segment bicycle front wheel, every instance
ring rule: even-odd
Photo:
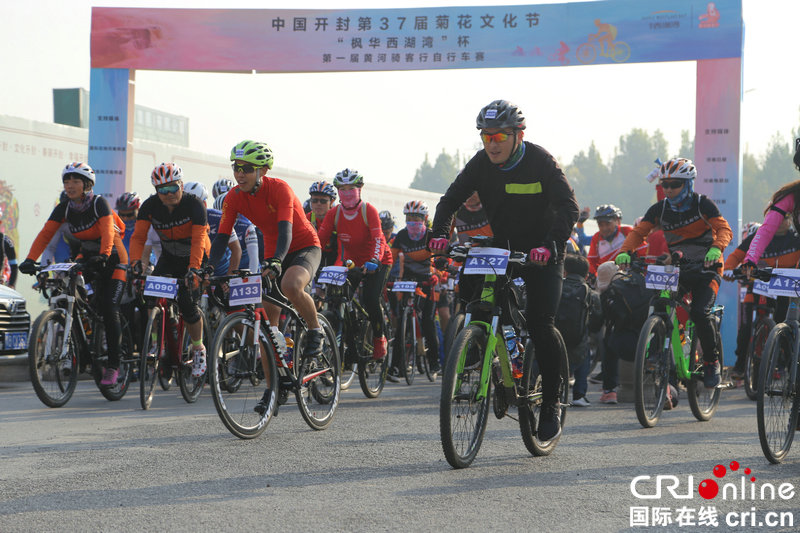
[[[635,408],[638,420],[643,427],[654,427],[657,423],[664,406],[668,384],[670,355],[671,346],[666,341],[666,326],[662,317],[653,315],[648,318],[642,328],[639,337],[636,350],[634,373],[634,394]]]
[[[775,322],[769,317],[760,317],[756,323],[753,331],[753,335],[750,341],[745,368],[745,374],[744,385],[746,394],[750,400],[756,401],[757,397],[760,365],[764,355],[765,346],[770,333],[775,326]]]
[[[178,369],[177,379],[182,396],[187,403],[192,403],[196,402],[207,380],[208,364],[206,360],[206,370],[199,376],[193,376],[193,364],[192,360],[193,354],[191,339],[189,335],[188,328],[184,328],[183,336],[182,363]],[[208,322],[204,316],[202,320],[202,340],[203,346],[208,347],[211,341],[211,337]]]
[[[470,324],[457,335],[447,359],[447,364],[443,375],[440,402],[440,435],[444,454],[449,464],[455,468],[466,468],[473,462],[480,448],[488,422],[489,400],[491,393],[491,381],[488,375],[482,377],[482,371],[487,339],[483,328]],[[486,396],[478,397],[483,381],[489,381]]]
[[[401,322],[401,328],[399,333],[401,353],[398,354],[402,372],[408,385],[412,385],[416,374],[416,341],[413,329],[413,313],[411,309],[406,308],[403,314]]]
[[[162,325],[163,313],[159,308],[155,308],[150,311],[150,318],[146,327],[141,348],[139,368],[140,402],[142,409],[147,410],[151,405],[154,393],[155,384],[159,380],[162,358],[161,350],[163,346],[163,329]]]
[[[346,356],[346,351],[353,349],[346,348],[341,341],[342,333],[341,321],[335,313],[329,310],[325,310],[320,314],[324,315],[331,326],[337,338],[337,348],[340,364],[340,379],[341,381],[340,390],[346,390],[350,387],[357,375],[357,364],[351,361]]]
[[[390,354],[388,353],[382,358],[378,360],[372,359],[373,348],[371,336],[371,327],[368,323],[363,326],[365,330],[362,339],[362,343],[363,356],[358,365],[358,375],[361,388],[365,396],[369,398],[375,398],[379,396],[383,389],[385,384]]]
[[[688,401],[692,412],[696,419],[700,421],[709,421],[713,416],[719,403],[721,395],[721,388],[717,387],[710,389],[706,388],[703,383],[703,362],[702,349],[696,335],[693,341],[694,350],[693,348],[689,366],[690,374],[690,378],[687,384],[687,389]],[[719,330],[719,324],[714,317],[715,323],[715,334],[720,363],[721,365],[723,358],[723,353],[721,337]]]
[[[760,376],[757,397],[757,421],[760,444],[765,457],[772,463],[776,464],[781,462],[789,452],[797,425],[798,417],[798,401],[796,390],[796,366],[794,359],[793,346],[794,342],[792,330],[789,325],[781,323],[774,327],[767,341],[764,352],[764,358],[761,363]]]
[[[545,456],[551,454],[560,439],[560,435],[548,441],[543,441],[538,438],[537,431],[537,423],[542,403],[542,381],[536,360],[533,342],[528,342],[524,357],[523,375],[519,385],[520,391],[527,391],[527,398],[523,400],[519,408],[519,420],[522,439],[529,452],[535,456]],[[565,422],[569,388],[569,366],[567,350],[562,337],[559,332],[558,339],[560,352],[558,356],[560,363],[560,382],[558,392],[558,399],[561,404],[561,427],[563,428]]]
[[[209,378],[214,404],[220,418],[227,429],[234,435],[242,439],[252,439],[259,436],[265,430],[275,411],[277,404],[278,378],[277,366],[271,351],[267,350],[260,342],[253,343],[254,325],[245,312],[237,312],[226,317],[217,329],[208,358]],[[257,404],[264,399],[264,408],[256,410]],[[267,368],[265,373],[262,358]],[[265,356],[261,357],[262,348]]]
[[[65,318],[63,312],[51,309],[43,312],[36,320],[32,328],[30,348],[28,358],[30,379],[38,398],[46,405],[50,407],[60,407],[66,404],[73,394],[76,387],[78,367],[76,350],[72,338],[65,357],[61,356],[65,335]]]
[[[321,430],[329,426],[333,418],[340,399],[340,369],[336,344],[336,337],[329,323],[323,316],[319,315],[318,319],[324,332],[324,338],[321,353],[314,355],[305,354],[305,343],[306,331],[298,328],[297,342],[294,349],[295,359],[293,368],[296,373],[298,383],[295,389],[295,395],[301,414],[306,422],[312,429]]]

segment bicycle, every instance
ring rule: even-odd
[[[677,317],[677,308],[683,308],[689,314],[689,301],[685,298],[686,292],[678,286],[680,267],[695,268],[703,263],[684,259],[678,251],[671,254],[671,265],[649,265],[640,260],[631,261],[631,268],[646,275],[646,287],[657,290],[657,294],[651,299],[650,311],[640,332],[637,344],[634,366],[634,399],[637,418],[643,427],[650,428],[657,424],[665,403],[671,372],[686,385],[690,409],[698,421],[707,421],[712,418],[719,403],[722,388],[728,388],[729,384],[721,384],[713,389],[706,389],[703,384],[703,362],[702,349],[695,334],[695,325],[689,318],[684,326]],[[725,306],[716,305],[711,310],[713,327],[719,354],[719,362],[723,360],[723,347],[719,329]]]
[[[239,310],[231,313],[221,323],[215,335],[209,357],[210,382],[214,404],[221,421],[232,434],[242,439],[251,439],[260,435],[266,428],[272,417],[277,415],[278,407],[287,401],[289,392],[294,392],[302,416],[311,429],[322,430],[330,425],[340,400],[340,368],[335,334],[324,316],[317,316],[325,334],[322,351],[314,356],[305,354],[304,349],[308,326],[271,279],[267,294],[261,291],[261,275],[238,270],[234,275],[211,278],[212,285],[228,284],[230,307],[244,306]],[[294,332],[294,336],[284,338],[277,328],[272,327],[264,309],[258,306],[263,300],[280,307],[292,323],[285,327]],[[256,404],[264,398],[264,409]]]
[[[372,328],[367,312],[355,296],[356,289],[364,276],[360,269],[352,268],[352,262],[348,260],[348,266],[330,266],[321,268],[317,283],[326,285],[326,308],[322,313],[331,325],[338,341],[338,349],[341,356],[342,371],[356,367],[360,385],[364,395],[369,398],[377,398],[385,386],[387,371],[394,339],[387,339],[387,354],[379,360],[373,359],[373,347]],[[389,331],[389,317],[384,316],[384,331]]]
[[[431,370],[426,353],[427,349],[420,320],[422,299],[428,297],[415,281],[395,281],[391,288],[392,292],[399,293],[403,310],[397,335],[398,346],[403,350],[398,361],[402,361],[401,371],[408,385],[412,385],[417,371],[417,365],[430,381],[434,383],[436,376]]]
[[[83,272],[88,266],[82,263],[57,263],[46,266],[36,265],[38,288],[49,303],[49,308],[41,313],[33,323],[28,361],[31,382],[38,398],[48,407],[61,407],[67,403],[75,391],[78,374],[90,368],[92,376],[102,395],[110,401],[118,401],[125,395],[129,387],[133,366],[139,358],[133,354],[133,343],[127,319],[121,315],[122,337],[120,347],[120,366],[116,384],[111,387],[100,386],[107,357],[107,349],[103,319],[94,308],[91,287],[84,282]]]
[[[578,46],[576,53],[576,57],[580,63],[587,64],[593,63],[596,59],[598,54],[597,47],[600,46],[601,56],[608,57],[613,61],[619,63],[627,61],[630,57],[631,51],[629,44],[623,41],[613,41],[609,43],[605,54],[603,51],[603,44],[599,43],[596,35],[590,34],[586,42]]]
[[[471,245],[451,247],[448,253],[449,257],[466,262],[462,275],[483,275],[479,298],[468,303],[466,307],[465,326],[457,336],[447,357],[443,375],[440,403],[440,434],[443,450],[448,463],[455,468],[466,468],[473,462],[480,448],[488,422],[489,399],[492,395],[494,415],[499,419],[509,415],[509,407],[517,406],[522,439],[529,452],[536,456],[550,455],[561,436],[546,441],[538,440],[536,423],[542,403],[541,380],[533,351],[533,343],[525,331],[525,319],[511,286],[513,276],[506,271],[526,265],[526,254],[485,246],[491,243],[491,238],[475,238]],[[558,394],[561,410],[561,426],[565,423],[568,391],[568,359],[563,339],[557,334],[560,350],[560,382]],[[524,344],[521,376],[516,377],[507,344]]]
[[[176,301],[179,279],[167,277],[131,273],[134,279],[144,280],[143,295],[147,300],[147,323],[145,327],[139,364],[140,402],[142,409],[148,410],[151,406],[154,395],[155,384],[158,380],[163,390],[168,390],[173,376],[177,380],[182,398],[188,403],[195,403],[205,385],[207,370],[200,376],[192,376],[192,368],[193,362],[190,338]],[[208,346],[208,341],[211,337],[207,321],[204,316],[202,329],[204,346]]]
[[[790,450],[798,423],[798,411],[800,407],[800,379],[798,379],[798,359],[800,355],[800,293],[797,289],[800,285],[800,269],[766,268],[756,270],[750,276],[763,281],[769,281],[770,296],[785,296],[790,298],[786,319],[774,327],[768,337],[764,351],[764,358],[760,366],[759,382],[757,392],[757,420],[759,439],[762,450],[768,461],[774,464],[781,463]]]
[[[762,360],[767,339],[775,324],[772,315],[774,311],[774,306],[764,291],[763,280],[748,280],[746,275],[742,273],[740,269],[735,269],[733,279],[746,283],[746,295],[752,296],[754,301],[750,304],[751,324],[745,364],[744,381],[744,386],[747,397],[754,402],[757,398],[757,394],[760,364]]]

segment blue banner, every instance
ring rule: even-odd
[[[92,68],[90,83],[90,109],[88,149],[89,164],[96,173],[96,181],[95,192],[106,197],[113,207],[116,198],[125,191],[128,157],[128,108],[134,104],[129,101],[129,87],[130,71],[126,69],[102,69]]]

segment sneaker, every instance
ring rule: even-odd
[[[591,376],[588,380],[590,383],[597,384],[602,384],[603,382],[603,375],[602,371],[599,372]]]
[[[201,343],[198,347],[192,347],[192,377],[197,378],[202,377],[205,373],[207,368],[206,361],[206,349]]]
[[[572,406],[581,407],[587,407],[591,405],[589,401],[585,396],[581,396],[581,397],[574,399],[571,403]]]
[[[261,400],[254,406],[253,410],[261,416],[265,415],[267,411],[270,393],[270,389],[264,390]]]
[[[377,360],[384,358],[387,352],[387,340],[385,336],[381,336],[380,338],[373,338],[373,354],[372,359]]]
[[[703,378],[704,386],[708,389],[713,389],[720,385],[721,381],[720,365],[718,360],[713,362],[704,362],[703,367]]]
[[[561,410],[557,402],[543,403],[539,414],[539,421],[537,434],[538,439],[543,442],[550,441],[559,436],[561,432],[561,420],[560,422]]]
[[[735,366],[730,370],[730,371],[729,375],[732,381],[733,380],[743,380],[745,377],[745,373],[744,369],[741,369]]]
[[[429,366],[431,374],[438,374],[441,372],[441,368],[439,363],[438,358],[437,359],[433,361],[429,361]]]
[[[616,391],[613,390],[609,391],[604,391],[600,398],[600,403],[607,404],[616,404],[618,403]]]
[[[399,383],[400,379],[400,370],[395,367],[391,367],[387,373],[386,379],[391,382],[394,383]]]
[[[105,368],[103,374],[103,376],[99,384],[104,387],[112,387],[116,385],[118,379],[119,371],[118,369]]]
[[[312,329],[308,331],[305,342],[304,351],[304,356],[315,356],[321,353],[324,338],[324,334],[322,330]]]

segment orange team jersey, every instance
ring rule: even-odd
[[[588,255],[588,260],[591,273],[596,275],[598,266],[605,262],[614,260],[620,251],[621,247],[627,236],[633,228],[628,225],[620,225],[618,230],[609,240],[602,237],[599,231],[592,236]],[[647,249],[647,244],[643,242],[636,250],[636,254],[644,254]]]
[[[140,207],[130,244],[131,257],[140,259],[151,225],[160,239],[163,255],[189,259],[189,268],[199,269],[210,252],[210,240],[208,234],[207,211],[201,200],[192,194],[184,193],[178,205],[171,211],[162,203],[157,194],[152,195],[144,201]]]
[[[363,208],[359,205],[354,212],[354,216],[349,219],[345,212],[340,213],[338,223],[336,219],[336,214],[341,207],[341,203],[326,214],[319,231],[319,237],[322,242],[329,242],[331,235],[336,232],[340,250],[337,259],[337,264],[342,265],[347,259],[351,260],[359,267],[373,259],[382,264],[389,265],[393,263],[392,256],[382,231],[378,210],[372,205],[366,202],[366,224],[362,212]]]
[[[80,241],[81,247],[79,257],[87,257],[101,254],[109,257],[113,253],[118,254],[120,262],[127,263],[128,255],[122,241],[125,225],[116,213],[110,208],[106,199],[96,194],[84,211],[77,211],[69,205],[70,201],[66,200],[60,203],[55,207],[45,225],[34,241],[27,257],[34,260],[40,256],[61,225],[66,223],[73,236]]]
[[[265,257],[272,257],[276,251],[278,232],[278,223],[284,221],[291,223],[292,227],[291,241],[288,252],[291,253],[301,249],[314,246],[320,247],[320,241],[314,228],[304,212],[300,201],[287,183],[280,179],[264,176],[261,185],[255,194],[242,192],[237,184],[226,196],[218,233],[230,234],[239,213],[248,219],[262,231]]]

